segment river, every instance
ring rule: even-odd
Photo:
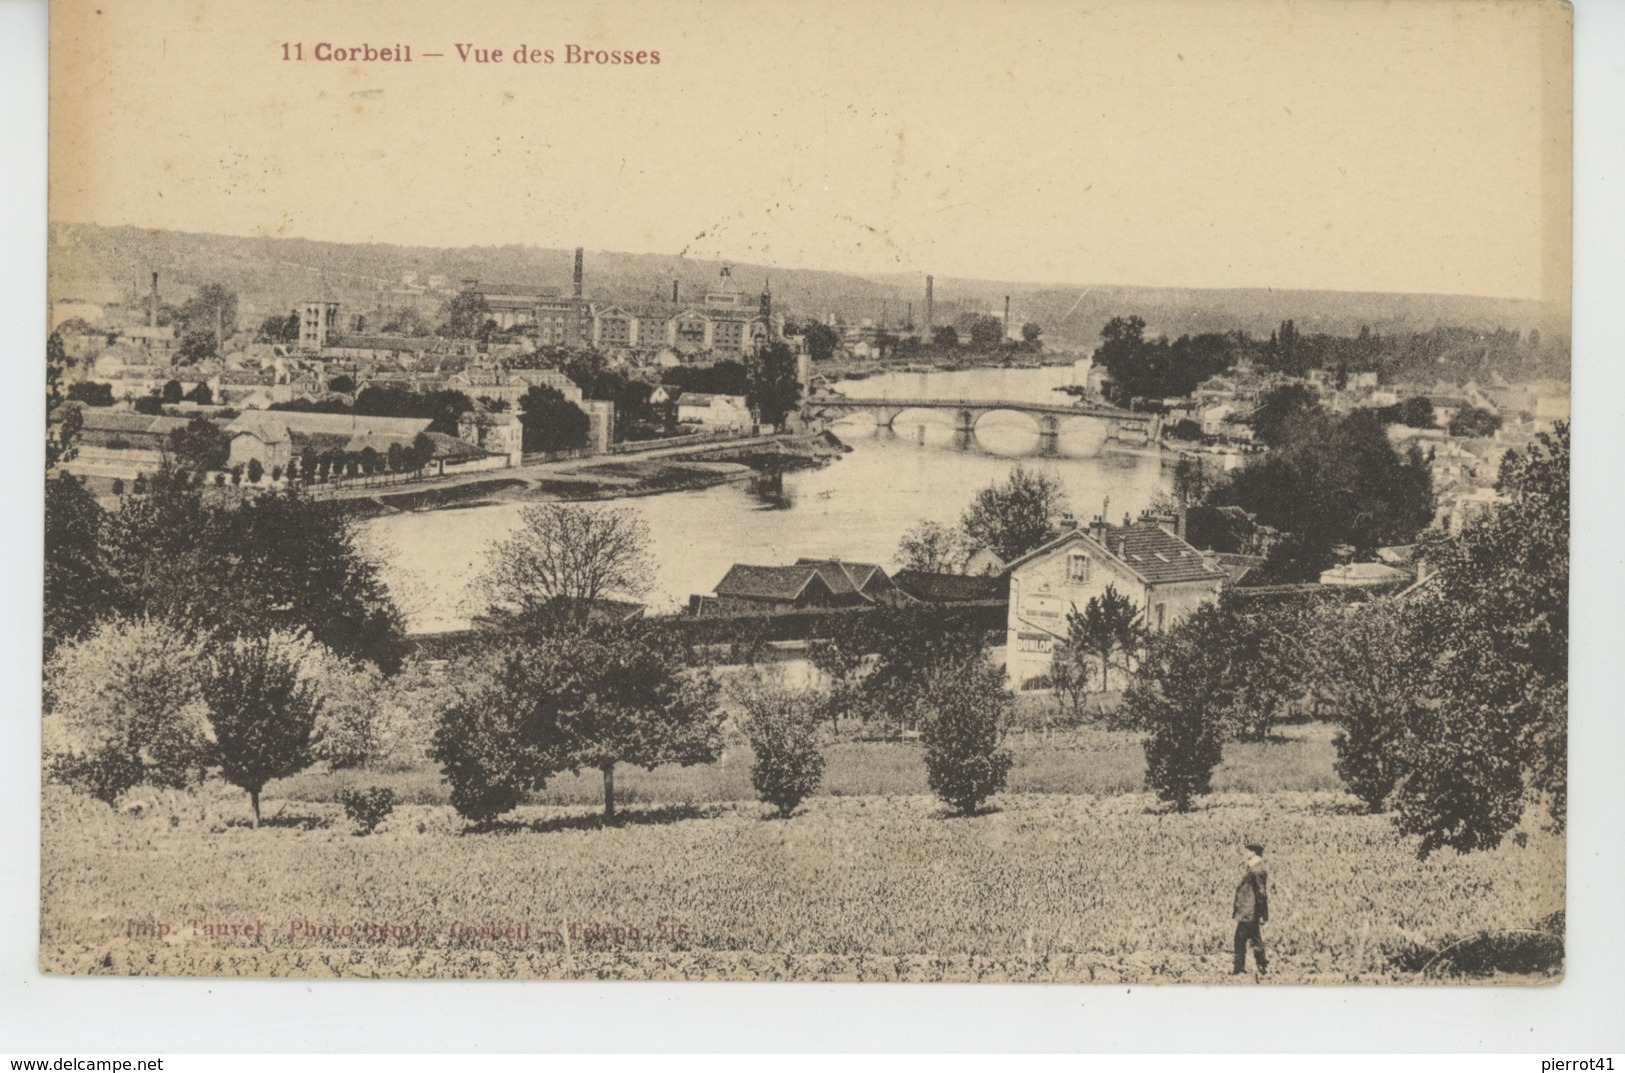
[[[708,593],[734,563],[780,564],[808,555],[881,563],[890,571],[900,535],[921,518],[954,524],[976,491],[1006,476],[1016,462],[1045,469],[1059,478],[1078,516],[1098,515],[1108,498],[1112,516],[1139,512],[1169,480],[1154,456],[1101,452],[1103,429],[1093,421],[1063,421],[1057,458],[1037,457],[1037,429],[1026,415],[995,411],[981,419],[972,445],[957,445],[950,412],[914,411],[899,415],[891,431],[877,431],[870,416],[858,413],[833,429],[854,450],[829,465],[751,482],[608,502],[634,511],[649,525],[657,573],[646,599],[652,613],[684,607],[691,593]],[[477,609],[468,587],[481,568],[488,544],[517,526],[524,503],[506,502],[465,508],[405,513],[367,520],[360,525],[362,548],[376,560],[413,633],[460,628]],[[838,385],[851,397],[971,399],[1052,402],[1066,398],[1052,389],[1073,382],[1071,367],[884,375]]]

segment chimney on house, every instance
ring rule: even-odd
[[[1062,532],[1075,531],[1078,527],[1078,520],[1072,513],[1066,513],[1061,516],[1059,527]]]
[[[584,271],[584,251],[583,247],[576,247],[574,253],[573,290],[574,297],[579,300],[583,297]]]
[[[1105,544],[1106,540],[1106,532],[1108,528],[1102,516],[1097,516],[1091,520],[1088,529],[1089,535],[1098,542]]]
[[[149,327],[156,328],[157,324],[159,298],[158,283],[158,274],[155,270],[151,275],[151,287],[149,309]]]

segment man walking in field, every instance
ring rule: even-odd
[[[1263,976],[1267,970],[1267,958],[1259,927],[1267,921],[1269,913],[1267,871],[1263,858],[1264,847],[1262,843],[1254,841],[1245,843],[1247,854],[1244,874],[1235,894],[1233,914],[1236,923],[1232,976],[1245,972],[1247,945],[1253,944],[1258,973]]]

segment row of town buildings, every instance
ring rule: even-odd
[[[742,616],[883,605],[1001,606],[1004,612],[1007,673],[1012,684],[1020,688],[1047,678],[1056,646],[1068,637],[1068,615],[1111,588],[1133,601],[1147,629],[1157,634],[1173,627],[1261,562],[1259,557],[1199,551],[1181,536],[1181,518],[1146,514],[1118,525],[1097,518],[1085,526],[1068,519],[1055,538],[1007,565],[983,553],[961,574],[901,571],[891,576],[877,564],[805,557],[787,565],[734,565],[711,592],[691,597],[689,609],[694,616]],[[1322,587],[1397,588],[1416,580],[1407,549],[1389,549],[1382,562],[1344,564],[1324,572],[1319,582]]]

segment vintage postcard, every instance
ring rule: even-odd
[[[1286,984],[1554,983],[1564,972],[1568,693],[1571,9],[1551,0],[1139,0],[654,2],[61,0],[52,4],[40,968],[57,974]]]

